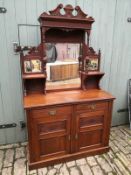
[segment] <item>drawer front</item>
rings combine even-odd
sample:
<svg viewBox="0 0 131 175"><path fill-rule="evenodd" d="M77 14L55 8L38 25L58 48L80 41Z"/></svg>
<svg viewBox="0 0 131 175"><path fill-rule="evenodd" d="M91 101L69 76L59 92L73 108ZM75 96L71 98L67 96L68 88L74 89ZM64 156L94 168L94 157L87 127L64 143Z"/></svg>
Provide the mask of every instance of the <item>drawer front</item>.
<svg viewBox="0 0 131 175"><path fill-rule="evenodd" d="M90 112L94 111L103 110L106 108L107 104L107 102L89 102L91 103L86 103L77 105L76 108L77 112L85 111Z"/></svg>
<svg viewBox="0 0 131 175"><path fill-rule="evenodd" d="M34 117L38 117L36 118L41 117L47 118L48 117L53 118L59 116L63 117L61 116L66 115L67 115L71 114L72 108L71 106L63 106L59 107L55 106L57 107L50 107L46 108L36 109L31 111L31 116Z"/></svg>

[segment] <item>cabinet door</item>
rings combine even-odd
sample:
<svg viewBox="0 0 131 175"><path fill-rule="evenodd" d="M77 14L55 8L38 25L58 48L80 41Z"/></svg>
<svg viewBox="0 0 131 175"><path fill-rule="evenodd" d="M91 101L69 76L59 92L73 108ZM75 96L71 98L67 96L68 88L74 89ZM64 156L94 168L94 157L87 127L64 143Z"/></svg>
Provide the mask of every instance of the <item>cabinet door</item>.
<svg viewBox="0 0 131 175"><path fill-rule="evenodd" d="M30 134L29 132L30 140L30 153L31 157L30 158L32 161L45 160L49 158L58 157L65 155L70 153L70 128L71 112L72 108L70 106L66 106L64 107L58 107L33 110L31 110L29 115L28 117L29 121L28 122L30 126Z"/></svg>
<svg viewBox="0 0 131 175"><path fill-rule="evenodd" d="M104 137L105 139L104 127L106 123L107 113L108 103L94 103L90 104L86 104L80 105L77 106L76 129L76 133L75 137L76 141L76 150L79 151L84 151L101 147L102 146L104 146Z"/></svg>

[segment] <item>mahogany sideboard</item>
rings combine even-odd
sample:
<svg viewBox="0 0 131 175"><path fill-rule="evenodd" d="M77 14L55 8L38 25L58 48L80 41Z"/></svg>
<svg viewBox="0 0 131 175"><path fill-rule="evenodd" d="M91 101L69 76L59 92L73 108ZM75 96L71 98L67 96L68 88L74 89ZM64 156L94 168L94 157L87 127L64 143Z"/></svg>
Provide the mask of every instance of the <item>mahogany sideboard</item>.
<svg viewBox="0 0 131 175"><path fill-rule="evenodd" d="M81 158L85 156L103 153L109 150L109 144L108 146L111 120L112 108L114 97L108 93L102 90L95 89L86 91L81 90L63 91L47 93L47 95L36 94L32 94L24 97L24 107L26 111L27 115L28 134L29 146L29 169L39 168L45 166L51 165L57 163L76 159Z"/></svg>
<svg viewBox="0 0 131 175"><path fill-rule="evenodd" d="M41 42L37 47L19 46L16 48L16 52L20 52L21 75L23 86L23 90L24 108L26 112L28 132L29 162L29 169L35 169L61 162L77 159L90 155L94 155L103 153L109 150L109 137L111 121L112 109L114 97L108 93L100 89L99 83L104 74L103 72L100 72L100 66L101 54L100 49L97 53L90 45L90 35L93 22L94 24L94 19L83 12L78 5L74 8L70 5L63 6L61 3L53 10L49 11L49 13L45 12L42 13L39 18L41 35ZM63 84L64 88L58 89L53 85L49 89L47 85L49 76L46 70L46 63L49 63L50 57L47 53L47 48L52 44L58 44L75 44L79 45L79 53L77 67L68 69L68 75L71 71L74 78L74 73L77 69L80 78L80 82L78 86L74 84ZM64 77L57 71L53 72L54 77L57 73L63 79L71 77L65 76L66 69L62 69ZM64 14L60 14L62 9L64 10Z"/></svg>

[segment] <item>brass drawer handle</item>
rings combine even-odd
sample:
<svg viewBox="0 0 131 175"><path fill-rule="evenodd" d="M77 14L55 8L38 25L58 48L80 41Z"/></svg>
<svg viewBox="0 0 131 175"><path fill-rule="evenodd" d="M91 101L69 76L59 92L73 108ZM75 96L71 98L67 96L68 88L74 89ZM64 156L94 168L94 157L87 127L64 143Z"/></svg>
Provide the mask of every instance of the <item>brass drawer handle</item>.
<svg viewBox="0 0 131 175"><path fill-rule="evenodd" d="M94 110L96 109L96 105L92 104L94 105L90 105L89 108L89 109Z"/></svg>
<svg viewBox="0 0 131 175"><path fill-rule="evenodd" d="M52 116L56 115L56 110L52 110L47 113Z"/></svg>

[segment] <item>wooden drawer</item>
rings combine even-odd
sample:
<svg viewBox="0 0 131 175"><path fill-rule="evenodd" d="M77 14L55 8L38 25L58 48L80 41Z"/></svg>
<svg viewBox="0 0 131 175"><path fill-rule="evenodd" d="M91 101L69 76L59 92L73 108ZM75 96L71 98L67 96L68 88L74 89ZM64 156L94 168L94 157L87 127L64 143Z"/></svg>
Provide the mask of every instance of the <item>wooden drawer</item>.
<svg viewBox="0 0 131 175"><path fill-rule="evenodd" d="M86 103L77 105L76 108L77 112L85 111L90 112L101 110L104 110L106 108L107 104L107 102L93 102L89 103Z"/></svg>
<svg viewBox="0 0 131 175"><path fill-rule="evenodd" d="M31 110L31 116L34 117L52 117L55 116L53 117L58 116L63 116L68 115L72 113L72 107L70 106L58 106L60 107L55 106L57 107L52 107L37 109Z"/></svg>

